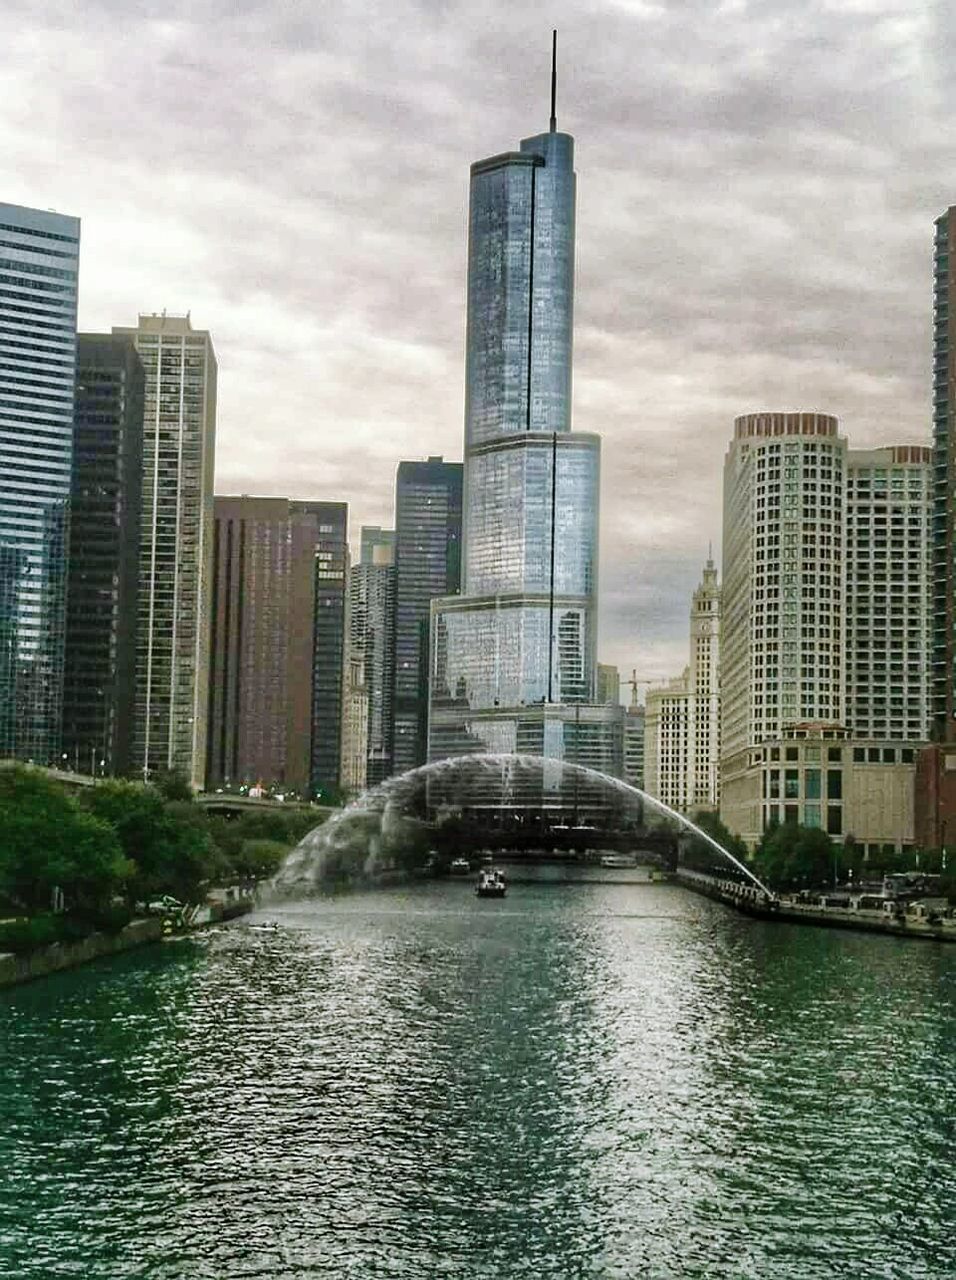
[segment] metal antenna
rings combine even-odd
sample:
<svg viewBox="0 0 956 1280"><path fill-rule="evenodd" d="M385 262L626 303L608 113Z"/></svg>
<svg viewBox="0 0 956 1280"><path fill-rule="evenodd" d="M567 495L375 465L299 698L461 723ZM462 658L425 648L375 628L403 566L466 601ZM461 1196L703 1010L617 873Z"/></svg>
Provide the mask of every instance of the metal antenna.
<svg viewBox="0 0 956 1280"><path fill-rule="evenodd" d="M556 132L556 60L557 32L554 28L553 33L552 58L551 87L551 103L550 132Z"/></svg>

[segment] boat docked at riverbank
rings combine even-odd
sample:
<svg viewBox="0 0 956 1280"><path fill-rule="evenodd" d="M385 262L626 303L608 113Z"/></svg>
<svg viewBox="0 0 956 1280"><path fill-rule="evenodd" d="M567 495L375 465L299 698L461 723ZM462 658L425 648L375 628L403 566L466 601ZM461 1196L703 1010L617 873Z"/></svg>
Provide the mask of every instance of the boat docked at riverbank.
<svg viewBox="0 0 956 1280"><path fill-rule="evenodd" d="M454 876L467 876L470 872L470 865L467 859L462 857L458 857L451 862L449 866L449 873Z"/></svg>
<svg viewBox="0 0 956 1280"><path fill-rule="evenodd" d="M479 897L490 897L503 898L507 891L507 885L503 872L499 869L494 867L481 870L476 887L476 892Z"/></svg>

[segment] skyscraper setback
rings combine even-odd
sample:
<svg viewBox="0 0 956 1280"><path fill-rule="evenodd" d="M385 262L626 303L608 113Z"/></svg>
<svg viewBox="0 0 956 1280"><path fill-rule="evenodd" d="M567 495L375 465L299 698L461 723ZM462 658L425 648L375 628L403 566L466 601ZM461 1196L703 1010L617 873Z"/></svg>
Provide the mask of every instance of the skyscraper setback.
<svg viewBox="0 0 956 1280"><path fill-rule="evenodd" d="M202 786L205 765L211 589L212 515L216 409L217 365L209 332L193 329L189 316L163 315L140 315L138 328L115 327L113 333L133 338L145 369L142 524L138 618L133 768L146 778L167 770L179 770L196 786Z"/></svg>
<svg viewBox="0 0 956 1280"><path fill-rule="evenodd" d="M469 751L525 752L619 769L612 741L621 736L615 708L595 705L599 437L571 431L571 400L575 217L574 139L557 131L553 101L550 131L521 141L520 150L497 155L472 165L469 224L462 594L433 605L429 757L438 759Z"/></svg>
<svg viewBox="0 0 956 1280"><path fill-rule="evenodd" d="M59 753L63 687L66 601L66 545L73 445L73 416L80 226L78 218L0 203L0 757L14 756L49 765Z"/></svg>

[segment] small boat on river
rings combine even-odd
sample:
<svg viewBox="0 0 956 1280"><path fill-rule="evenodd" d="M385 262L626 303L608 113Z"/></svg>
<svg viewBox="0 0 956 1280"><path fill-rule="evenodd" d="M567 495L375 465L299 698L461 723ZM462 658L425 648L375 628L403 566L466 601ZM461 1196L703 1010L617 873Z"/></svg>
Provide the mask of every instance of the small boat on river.
<svg viewBox="0 0 956 1280"><path fill-rule="evenodd" d="M503 872L499 869L491 867L480 871L476 887L476 892L479 897L490 897L503 898L508 890Z"/></svg>
<svg viewBox="0 0 956 1280"><path fill-rule="evenodd" d="M458 876L465 876L469 874L470 870L470 865L467 859L459 857L450 862L449 871L451 875Z"/></svg>

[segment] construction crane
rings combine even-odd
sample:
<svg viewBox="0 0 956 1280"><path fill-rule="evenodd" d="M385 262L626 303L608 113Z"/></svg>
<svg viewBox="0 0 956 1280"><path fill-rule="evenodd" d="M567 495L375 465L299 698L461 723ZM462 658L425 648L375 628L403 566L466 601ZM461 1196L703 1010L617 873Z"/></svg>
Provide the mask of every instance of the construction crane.
<svg viewBox="0 0 956 1280"><path fill-rule="evenodd" d="M638 705L638 691L639 687L647 687L655 683L655 681L646 679L638 680L636 673L636 669L632 669L631 678L622 680L621 683L626 685L630 688L631 694L630 706L635 707Z"/></svg>

